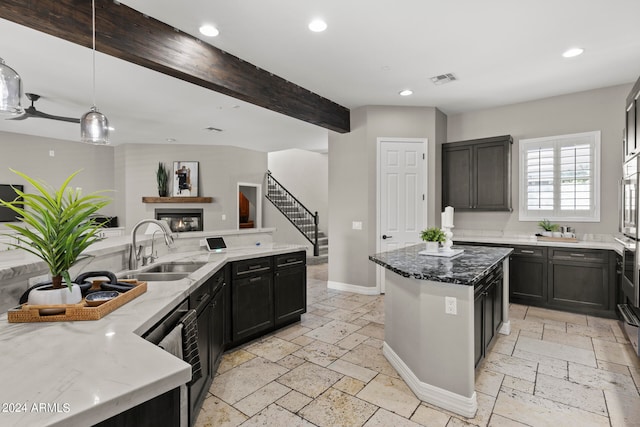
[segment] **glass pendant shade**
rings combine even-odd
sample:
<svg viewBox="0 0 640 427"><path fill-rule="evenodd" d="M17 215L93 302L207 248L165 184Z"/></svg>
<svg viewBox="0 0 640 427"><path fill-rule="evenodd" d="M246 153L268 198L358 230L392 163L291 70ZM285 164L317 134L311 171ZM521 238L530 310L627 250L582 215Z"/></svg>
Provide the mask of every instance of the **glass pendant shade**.
<svg viewBox="0 0 640 427"><path fill-rule="evenodd" d="M2 58L0 58L0 114L7 115L21 115L24 111L20 104L22 92L22 82L20 76L11 67L7 66Z"/></svg>
<svg viewBox="0 0 640 427"><path fill-rule="evenodd" d="M81 127L81 142L99 145L104 145L109 143L109 125L107 117L103 114L97 111L96 107L94 105L90 110L81 117L80 125Z"/></svg>

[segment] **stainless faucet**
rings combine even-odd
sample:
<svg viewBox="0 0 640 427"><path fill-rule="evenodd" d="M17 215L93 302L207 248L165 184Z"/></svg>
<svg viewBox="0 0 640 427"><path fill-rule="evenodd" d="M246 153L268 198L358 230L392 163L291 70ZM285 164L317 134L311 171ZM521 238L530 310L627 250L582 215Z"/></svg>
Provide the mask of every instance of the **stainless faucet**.
<svg viewBox="0 0 640 427"><path fill-rule="evenodd" d="M134 270L138 268L138 263L142 257L142 252L143 248L142 245L137 246L136 237L136 232L142 225L150 223L158 225L161 229L156 231L162 231L167 246L172 247L173 241L172 233L166 222L153 219L143 219L134 226L132 230L132 244L129 256L129 269ZM152 239L152 258L153 256L153 240L155 236L155 231L154 233Z"/></svg>

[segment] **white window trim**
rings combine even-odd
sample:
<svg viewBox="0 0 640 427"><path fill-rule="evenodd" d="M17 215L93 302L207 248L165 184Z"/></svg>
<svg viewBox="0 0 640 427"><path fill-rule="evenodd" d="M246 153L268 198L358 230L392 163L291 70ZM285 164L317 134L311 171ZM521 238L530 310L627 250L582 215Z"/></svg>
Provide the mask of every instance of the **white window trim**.
<svg viewBox="0 0 640 427"><path fill-rule="evenodd" d="M519 221L539 221L545 219L552 221L595 222L600 222L600 189L601 175L600 171L601 167L601 131L586 132L555 136L526 139L519 140ZM555 216L553 211L529 211L527 208L527 190L526 159L527 147L551 141L556 141L564 139L577 138L592 138L594 143L594 166L593 170L594 184L594 206L593 215L585 216Z"/></svg>

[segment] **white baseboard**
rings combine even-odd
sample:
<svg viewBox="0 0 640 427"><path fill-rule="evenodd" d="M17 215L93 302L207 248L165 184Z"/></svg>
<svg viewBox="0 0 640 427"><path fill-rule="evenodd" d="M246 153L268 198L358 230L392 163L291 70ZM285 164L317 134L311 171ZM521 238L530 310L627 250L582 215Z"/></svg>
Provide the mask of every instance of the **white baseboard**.
<svg viewBox="0 0 640 427"><path fill-rule="evenodd" d="M503 322L499 328L498 333L505 335L510 335L511 331L511 328L510 321L505 321L507 322Z"/></svg>
<svg viewBox="0 0 640 427"><path fill-rule="evenodd" d="M474 391L471 397L466 397L438 387L420 381L410 369L391 348L385 341L383 347L383 353L391 365L397 370L400 375L417 397L421 400L463 416L467 418L473 418L477 410L477 403L476 392Z"/></svg>
<svg viewBox="0 0 640 427"><path fill-rule="evenodd" d="M333 281L328 281L326 286L330 289L343 291L361 294L366 295L378 295L380 294L376 287L368 287L362 286Z"/></svg>

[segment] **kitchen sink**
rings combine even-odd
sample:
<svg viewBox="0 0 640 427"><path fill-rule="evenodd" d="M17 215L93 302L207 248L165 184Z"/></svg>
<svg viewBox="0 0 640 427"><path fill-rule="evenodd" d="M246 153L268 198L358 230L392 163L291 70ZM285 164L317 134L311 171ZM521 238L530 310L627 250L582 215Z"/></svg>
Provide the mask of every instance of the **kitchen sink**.
<svg viewBox="0 0 640 427"><path fill-rule="evenodd" d="M206 265L206 263L200 262L168 262L164 263L160 263L156 264L149 268L145 268L143 272L148 273L190 273L195 271Z"/></svg>
<svg viewBox="0 0 640 427"><path fill-rule="evenodd" d="M173 281L182 279L186 277L191 273L188 272L141 272L135 273L128 274L120 278L127 279L135 279L139 281Z"/></svg>

